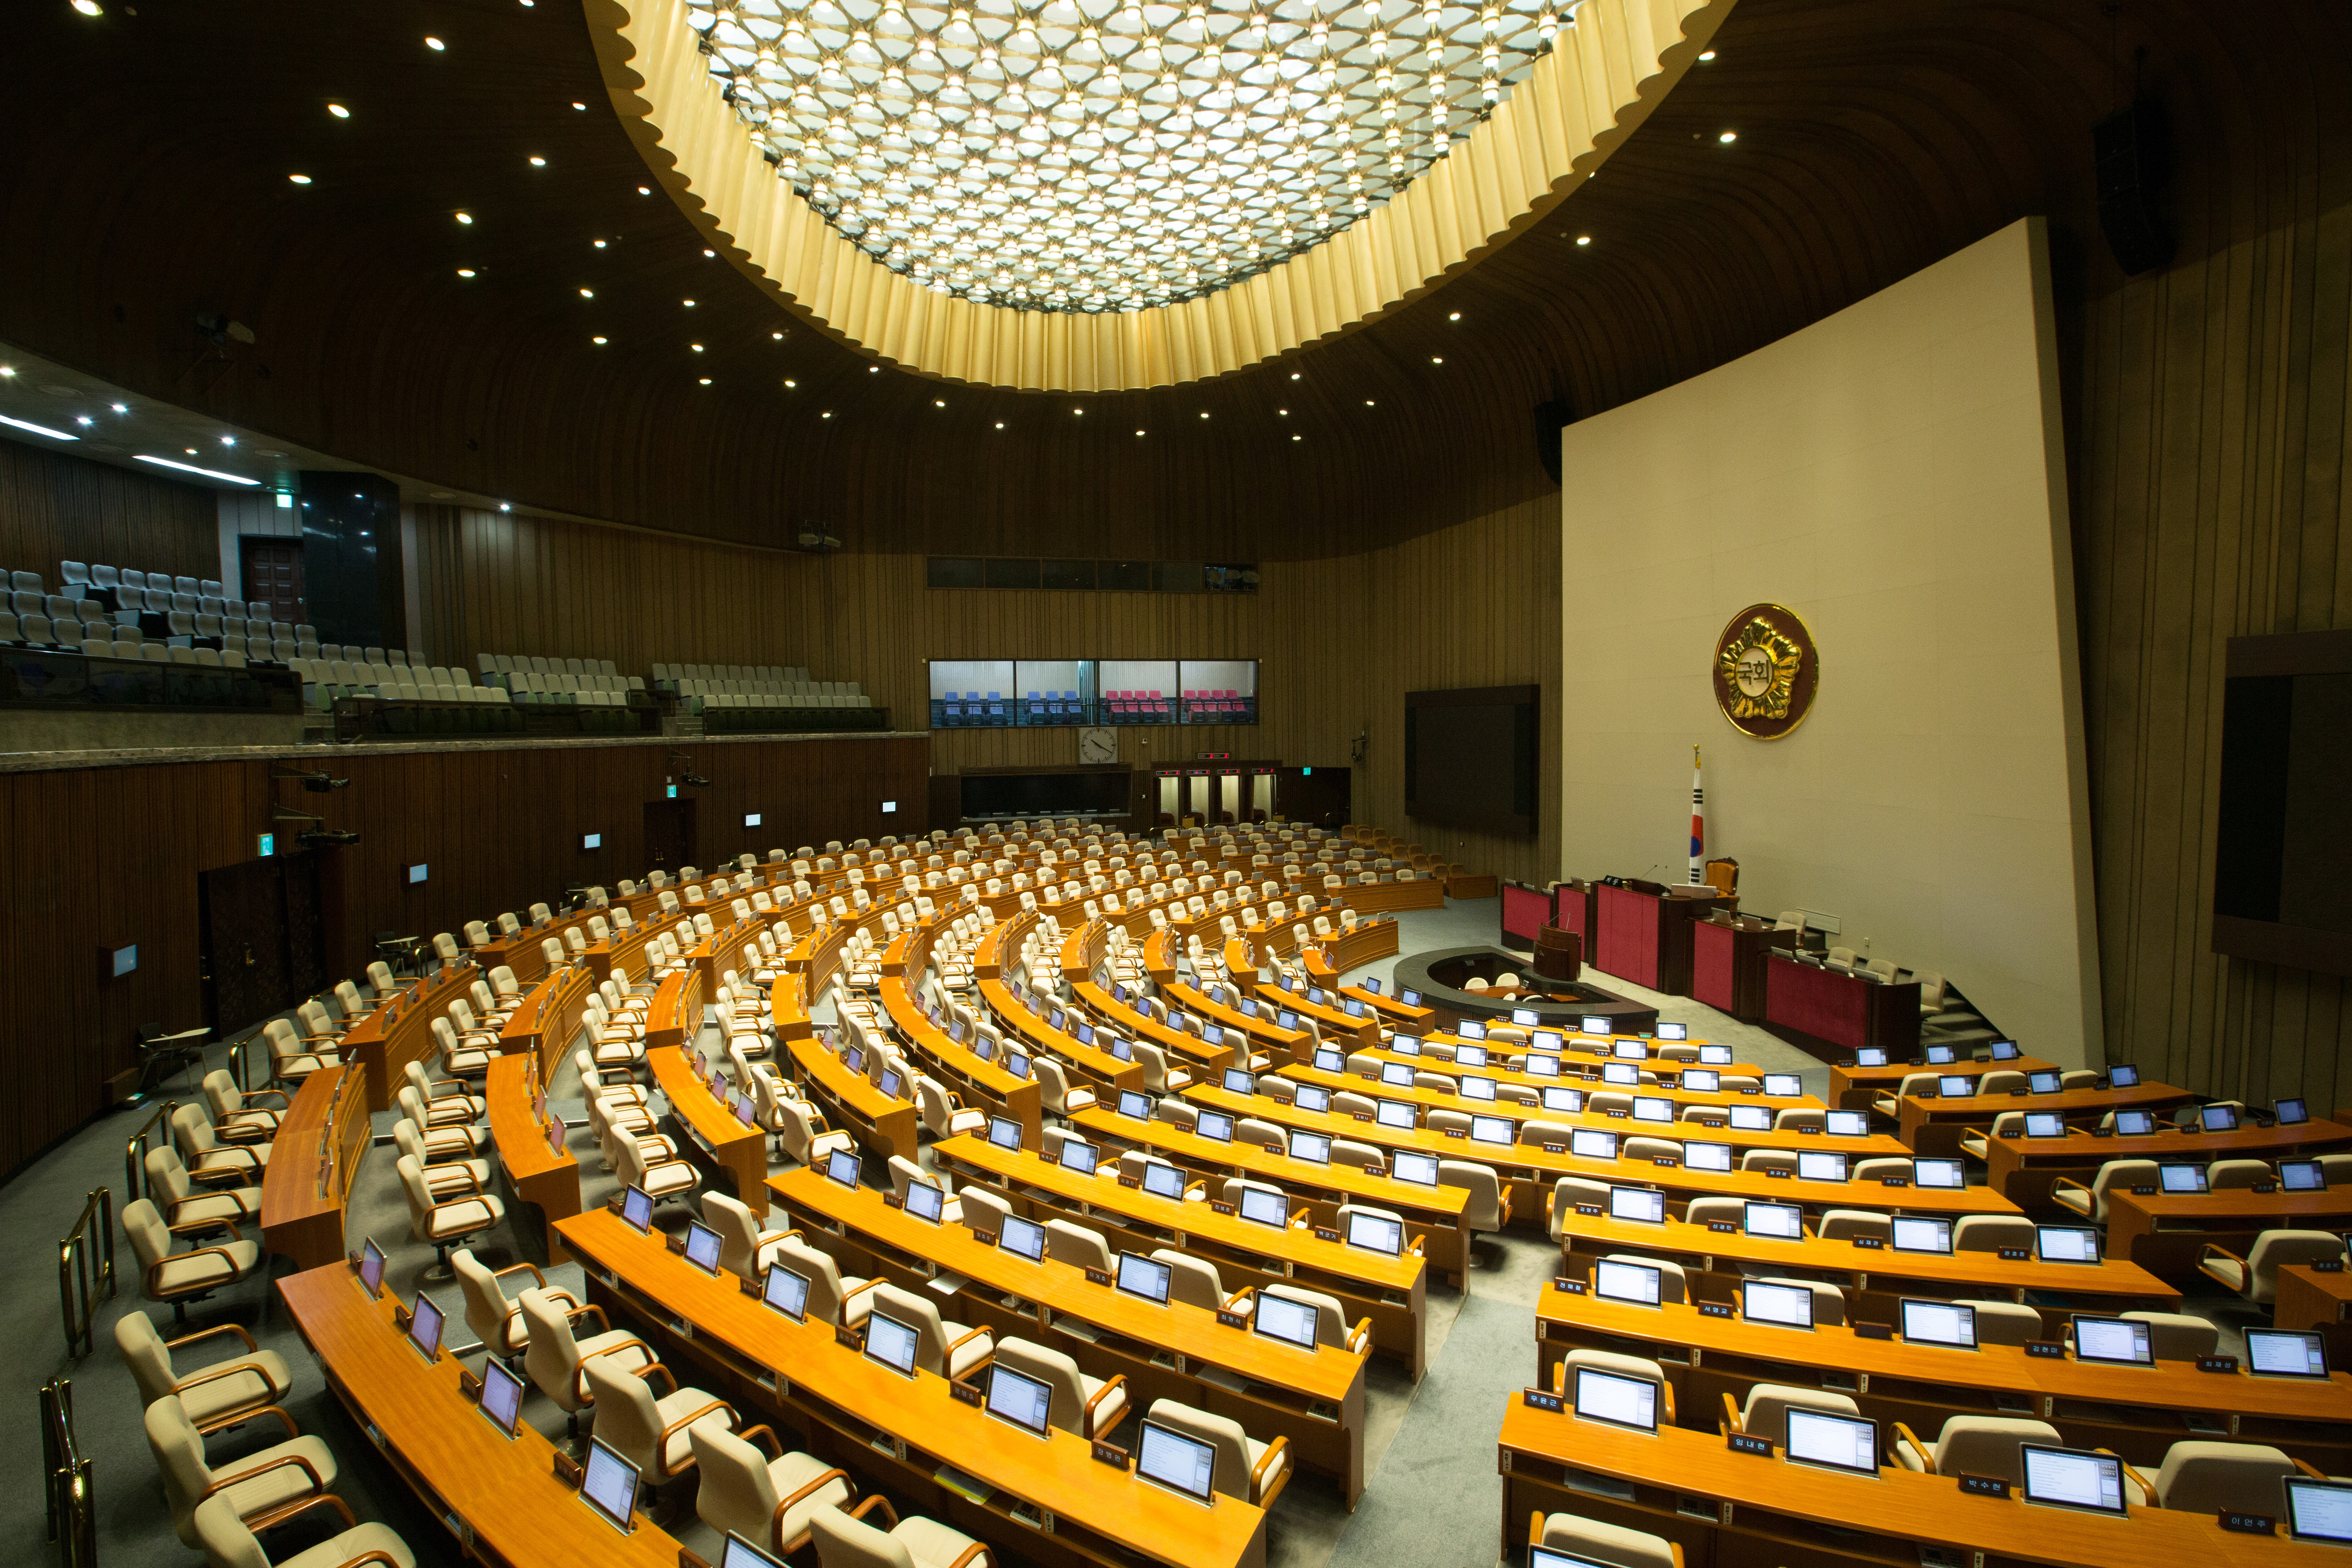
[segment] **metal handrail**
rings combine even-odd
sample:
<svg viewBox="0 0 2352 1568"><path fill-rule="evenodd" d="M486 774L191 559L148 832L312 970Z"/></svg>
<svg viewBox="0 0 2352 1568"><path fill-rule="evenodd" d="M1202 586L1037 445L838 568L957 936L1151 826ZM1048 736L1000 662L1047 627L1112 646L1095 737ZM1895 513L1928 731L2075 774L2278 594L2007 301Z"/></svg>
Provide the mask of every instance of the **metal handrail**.
<svg viewBox="0 0 2352 1568"><path fill-rule="evenodd" d="M236 1041L231 1046L227 1064L233 1081L241 1094L254 1092L255 1086L250 1081L247 1053L247 1047L257 1042L266 1043L266 1037L256 1031Z"/></svg>
<svg viewBox="0 0 2352 1568"><path fill-rule="evenodd" d="M79 1456L73 1428L70 1382L56 1377L39 1387L48 1542L61 1545L60 1559L67 1568L97 1568L96 1511L90 1460Z"/></svg>
<svg viewBox="0 0 2352 1568"><path fill-rule="evenodd" d="M61 1312L69 1357L79 1359L94 1350L94 1322L98 1302L112 1299L116 1291L111 1189L101 1187L91 1192L71 1231L58 1243ZM92 1239L99 1243L102 1256L93 1260Z"/></svg>
<svg viewBox="0 0 2352 1568"><path fill-rule="evenodd" d="M153 1144L159 1124L168 1127L168 1119L178 1107L177 1100L166 1100L152 1112L127 1141L125 1145L126 1204L147 1195L144 1175L143 1158ZM166 1131L159 1135L167 1142L172 1135Z"/></svg>

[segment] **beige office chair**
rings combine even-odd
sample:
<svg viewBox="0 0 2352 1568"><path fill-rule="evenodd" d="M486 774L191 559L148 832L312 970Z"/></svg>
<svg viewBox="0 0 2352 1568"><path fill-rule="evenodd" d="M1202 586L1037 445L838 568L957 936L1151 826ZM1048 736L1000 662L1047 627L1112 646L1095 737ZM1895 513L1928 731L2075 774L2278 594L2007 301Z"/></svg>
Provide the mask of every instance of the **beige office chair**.
<svg viewBox="0 0 2352 1568"><path fill-rule="evenodd" d="M278 1352L258 1350L250 1333L236 1323L224 1323L173 1341L163 1341L144 1311L133 1308L117 1320L113 1334L119 1353L131 1374L142 1407L172 1395L199 1429L212 1429L248 1417L267 1406L282 1403L291 1389L291 1371ZM175 1368L174 1351L218 1336L230 1336L241 1342L244 1351L183 1373Z"/></svg>
<svg viewBox="0 0 2352 1568"><path fill-rule="evenodd" d="M1112 1252L1101 1231L1060 1219L1051 1219L1045 1223L1046 1256L1054 1260L1077 1268L1089 1268L1108 1272L1116 1267Z"/></svg>
<svg viewBox="0 0 2352 1568"><path fill-rule="evenodd" d="M764 1425L732 1433L707 1422L688 1426L687 1432L700 1478L695 1504L698 1517L721 1535L736 1533L782 1560L808 1543L810 1518L818 1508L845 1506L853 1495L845 1472L802 1451L784 1452L773 1432ZM772 1458L762 1456L753 1440L764 1440Z"/></svg>
<svg viewBox="0 0 2352 1568"><path fill-rule="evenodd" d="M1736 1403L1727 1389L1722 1395L1724 1413L1721 1426L1724 1433L1746 1433L1768 1437L1777 1445L1786 1447L1787 1413L1791 1407L1859 1418L1860 1411L1852 1396L1828 1390L1763 1383L1750 1386L1743 1402Z"/></svg>
<svg viewBox="0 0 2352 1568"><path fill-rule="evenodd" d="M2050 1195L2055 1202L2100 1225L2106 1221L2109 1194L2116 1190L2127 1191L2135 1185L2158 1186L2160 1181L2157 1161L2135 1158L2104 1162L2088 1186L2065 1177L2055 1178Z"/></svg>
<svg viewBox="0 0 2352 1568"><path fill-rule="evenodd" d="M1091 1089L1072 1086L1060 1065L1046 1057L1033 1058L1033 1068L1040 1090L1041 1104L1047 1112L1066 1120L1078 1111L1092 1108L1097 1103L1097 1097Z"/></svg>
<svg viewBox="0 0 2352 1568"><path fill-rule="evenodd" d="M385 1563L394 1568L416 1568L415 1556L395 1531L378 1522L359 1523L342 1500L331 1493L321 1493L268 1516L273 1525L287 1522L298 1514L318 1508L331 1509L344 1526L338 1534L280 1562L276 1568L361 1568L361 1564ZM228 1497L215 1496L198 1505L194 1513L194 1531L209 1568L271 1568L269 1558Z"/></svg>
<svg viewBox="0 0 2352 1568"><path fill-rule="evenodd" d="M436 1248L436 1264L422 1277L428 1281L446 1280L452 1277L448 1259L451 1247L494 1227L503 1217L503 1201L497 1196L475 1194L436 1202L416 1161L404 1154L398 1157L395 1165L411 1218L413 1239L430 1244Z"/></svg>
<svg viewBox="0 0 2352 1568"><path fill-rule="evenodd" d="M1978 1343L2015 1346L2044 1338L2045 1326L2039 1309L2016 1302L1994 1300L1976 1300L1960 1302L1973 1309Z"/></svg>
<svg viewBox="0 0 2352 1568"><path fill-rule="evenodd" d="M1212 1489L1263 1509L1271 1507L1286 1485L1292 1473L1286 1436L1277 1436L1271 1444L1253 1440L1236 1421L1164 1398L1154 1401L1147 1412L1150 1418L1211 1446L1213 1450Z"/></svg>
<svg viewBox="0 0 2352 1568"><path fill-rule="evenodd" d="M809 1517L809 1530L817 1550L819 1568L993 1568L994 1559L984 1544L950 1527L919 1515L899 1519L887 1500L877 1493L846 1511L832 1505L816 1508ZM865 1522L867 1513L877 1511L890 1522L887 1531Z"/></svg>
<svg viewBox="0 0 2352 1568"><path fill-rule="evenodd" d="M468 1329L491 1354L509 1363L525 1352L529 1341L529 1328L520 1305L509 1300L501 1281L511 1275L529 1274L534 1287L570 1313L581 1305L569 1289L548 1287L541 1270L527 1261L495 1272L474 1257L469 1248L457 1248L450 1254L450 1264L460 1286L464 1302L464 1317Z"/></svg>
<svg viewBox="0 0 2352 1568"><path fill-rule="evenodd" d="M646 1142L624 1135L614 1142L614 1172L624 1183L640 1187L658 1203L666 1198L688 1196L695 1190L699 1176L695 1166L686 1160L652 1158Z"/></svg>
<svg viewBox="0 0 2352 1568"><path fill-rule="evenodd" d="M1872 1104L1877 1114L1889 1118L1900 1118L1900 1100L1907 1097L1936 1094L1938 1085L1938 1075L1934 1072L1907 1073L1901 1079L1894 1095L1876 1096Z"/></svg>
<svg viewBox="0 0 2352 1568"><path fill-rule="evenodd" d="M829 1324L854 1328L863 1323L873 1307L872 1296L882 1281L842 1275L833 1258L793 1236L780 1241L775 1261L810 1280L805 1310L808 1316Z"/></svg>
<svg viewBox="0 0 2352 1568"><path fill-rule="evenodd" d="M1892 1237L1891 1217L1884 1212L1854 1209L1830 1209L1823 1212L1816 1232L1822 1240L1851 1240L1859 1237L1874 1237L1883 1242L1890 1241Z"/></svg>
<svg viewBox="0 0 2352 1568"><path fill-rule="evenodd" d="M2159 1361L2193 1361L2217 1352L2220 1328L2212 1321L2189 1314L2149 1310L2133 1310L2119 1314L2123 1319L2148 1324L2152 1355Z"/></svg>
<svg viewBox="0 0 2352 1568"><path fill-rule="evenodd" d="M2347 1250L2343 1237L2328 1231L2277 1229L2260 1232L2244 1258L2211 1242L2205 1245L2199 1260L2200 1271L2221 1283L2247 1302L2260 1307L2275 1301L2277 1269L2286 1264L2344 1259Z"/></svg>
<svg viewBox="0 0 2352 1568"><path fill-rule="evenodd" d="M702 1222L720 1237L720 1268L745 1279L759 1280L776 1257L784 1239L799 1233L787 1230L763 1231L754 1212L736 1199L718 1192L705 1191L699 1199Z"/></svg>
<svg viewBox="0 0 2352 1568"><path fill-rule="evenodd" d="M1813 1320L1816 1325L1841 1326L1845 1322L1845 1300L1839 1287L1822 1282L1783 1277L1759 1275L1756 1277L1758 1282L1777 1285L1808 1291L1812 1297Z"/></svg>
<svg viewBox="0 0 2352 1568"><path fill-rule="evenodd" d="M1743 1172L1760 1171L1781 1171L1793 1174L1797 1169L1797 1159L1794 1152L1780 1150L1749 1149L1740 1155L1738 1169Z"/></svg>
<svg viewBox="0 0 2352 1568"><path fill-rule="evenodd" d="M259 1242L243 1239L232 1230L233 1239L178 1253L173 1251L173 1237L153 1202L141 1198L124 1206L121 1221L140 1263L142 1296L148 1300L173 1307L175 1324L184 1324L186 1304L252 1275L263 1261Z"/></svg>
<svg viewBox="0 0 2352 1568"><path fill-rule="evenodd" d="M2190 1439L2173 1442L2153 1480L2126 1466L2127 1502L2211 1516L2224 1511L2271 1514L2278 1509L2283 1494L2280 1482L2315 1473L2275 1447L2265 1445Z"/></svg>
<svg viewBox="0 0 2352 1568"><path fill-rule="evenodd" d="M2259 1159L2238 1158L2214 1161L2207 1168L2207 1182L2210 1191L2241 1190L2250 1188L2257 1183L2276 1180L2276 1173L2267 1162Z"/></svg>
<svg viewBox="0 0 2352 1568"><path fill-rule="evenodd" d="M273 1138L290 1102L283 1090L265 1089L248 1092L240 1090L226 1069L215 1069L204 1075L201 1086L212 1119L214 1134L220 1142L231 1144L267 1142ZM278 1100L276 1110L255 1103L266 1098Z"/></svg>
<svg viewBox="0 0 2352 1568"><path fill-rule="evenodd" d="M226 1146L217 1142L202 1109L184 1104L170 1113L172 1137L197 1186L258 1183L270 1157L272 1145L265 1143Z"/></svg>
<svg viewBox="0 0 2352 1568"><path fill-rule="evenodd" d="M2032 1221L2020 1215L1970 1215L1958 1217L1952 1228L1952 1243L1955 1252L1996 1251L2003 1247L2034 1248L2038 1233Z"/></svg>
<svg viewBox="0 0 2352 1568"><path fill-rule="evenodd" d="M808 1102L778 1096L772 1104L779 1120L776 1134L780 1150L806 1167L822 1165L835 1151L855 1152L855 1139L847 1131L830 1129L820 1112Z"/></svg>
<svg viewBox="0 0 2352 1568"><path fill-rule="evenodd" d="M995 1361L1045 1383L1049 1388L1049 1425L1090 1438L1106 1436L1117 1427L1129 1408L1124 1374L1106 1380L1087 1376L1068 1355L1025 1340L1009 1337L995 1345Z"/></svg>
<svg viewBox="0 0 2352 1568"><path fill-rule="evenodd" d="M404 1071L405 1086L415 1090L429 1113L428 1126L439 1126L459 1121L469 1123L480 1121L486 1110L486 1100L466 1092L466 1086L452 1078L436 1081L427 1076L421 1063L412 1060L405 1065Z"/></svg>
<svg viewBox="0 0 2352 1568"><path fill-rule="evenodd" d="M566 1413L568 1433L578 1435L577 1413L593 1405L593 1394L582 1371L584 1362L611 1358L616 1370L627 1373L655 1363L656 1357L642 1340L625 1331L611 1330L602 1308L594 1304L567 1308L568 1298L536 1288L523 1291L517 1300L524 1321L524 1372L535 1386ZM593 1316L600 1331L585 1339L575 1338L572 1323Z"/></svg>
<svg viewBox="0 0 2352 1568"><path fill-rule="evenodd" d="M1607 1184L1587 1178L1563 1175L1555 1182L1549 1204L1548 1231L1552 1240L1558 1243L1563 1239L1566 1220L1573 1215L1577 1205L1600 1205L1605 1213L1610 1199Z"/></svg>
<svg viewBox="0 0 2352 1568"><path fill-rule="evenodd" d="M432 1112L415 1088L404 1085L395 1095L404 1121L417 1129L428 1158L435 1163L466 1159L480 1152L488 1142L488 1130L471 1121L446 1116L436 1122Z"/></svg>
<svg viewBox="0 0 2352 1568"><path fill-rule="evenodd" d="M984 1131L988 1121L987 1112L978 1108L966 1108L960 1098L928 1075L917 1074L915 1080L919 1115L925 1129L936 1139Z"/></svg>
<svg viewBox="0 0 2352 1568"><path fill-rule="evenodd" d="M1351 1330L1345 1320L1345 1307L1336 1297L1290 1283L1270 1282L1260 1288L1265 1293L1315 1308L1317 1314L1317 1344L1339 1349L1353 1354L1368 1354L1371 1344L1372 1326L1370 1317L1360 1320Z"/></svg>
<svg viewBox="0 0 2352 1568"><path fill-rule="evenodd" d="M2022 1486L2021 1445L2028 1443L2063 1447L2061 1433L2045 1422L2027 1418L1963 1415L1948 1417L1933 1447L1921 1442L1902 1421L1894 1422L1893 1457L1906 1469L1935 1475L1971 1474L2005 1479L2013 1487Z"/></svg>
<svg viewBox="0 0 2352 1568"><path fill-rule="evenodd" d="M1990 1128L1990 1138L2021 1138L2024 1135L2026 1111L2005 1111L1996 1116ZM1990 1139L1984 1135L1970 1133L1963 1136L1959 1141L1960 1149L1970 1157L1981 1163L1989 1158Z"/></svg>
<svg viewBox="0 0 2352 1568"><path fill-rule="evenodd" d="M424 1131L404 1115L394 1125L394 1142L400 1154L415 1160L421 1169L428 1189L436 1202L480 1194L490 1181L488 1160L462 1158L435 1160Z"/></svg>
<svg viewBox="0 0 2352 1568"><path fill-rule="evenodd" d="M263 1192L258 1186L214 1185L198 1193L175 1148L167 1143L152 1148L142 1160L148 1196L161 1206L168 1228L174 1237L193 1237L215 1234L258 1219Z"/></svg>
<svg viewBox="0 0 2352 1568"><path fill-rule="evenodd" d="M1657 1535L1580 1515L1562 1513L1547 1516L1538 1513L1531 1518L1531 1538L1545 1546L1613 1568L1684 1568L1683 1547Z"/></svg>
<svg viewBox="0 0 2352 1568"><path fill-rule="evenodd" d="M698 1427L731 1432L740 1419L730 1405L703 1390L678 1386L667 1367L655 1363L640 1369L624 1369L611 1356L587 1359L580 1368L595 1408L594 1435L636 1466L644 1484L656 1489L678 1478L696 1464L689 1431ZM650 1382L658 1375L667 1392L657 1398Z"/></svg>
<svg viewBox="0 0 2352 1568"><path fill-rule="evenodd" d="M1233 1308L1241 1296L1229 1296L1224 1289L1220 1273L1213 1262L1168 1248L1158 1248L1150 1253L1150 1258L1170 1267L1170 1299L1213 1311Z"/></svg>
<svg viewBox="0 0 2352 1568"><path fill-rule="evenodd" d="M1580 1347L1568 1351L1554 1371L1554 1389L1565 1394L1572 1394L1578 1371L1588 1369L1650 1382L1658 1387L1658 1425L1663 1427L1675 1425L1675 1390L1657 1361L1617 1352Z"/></svg>
<svg viewBox="0 0 2352 1568"><path fill-rule="evenodd" d="M202 1549L193 1519L197 1505L211 1497L226 1498L237 1516L247 1521L331 1488L339 1473L334 1457L321 1438L299 1435L290 1417L280 1415L289 1436L286 1441L241 1456L216 1470L207 1461L204 1436L176 1399L164 1398L148 1405L143 1426L181 1541L191 1549Z"/></svg>

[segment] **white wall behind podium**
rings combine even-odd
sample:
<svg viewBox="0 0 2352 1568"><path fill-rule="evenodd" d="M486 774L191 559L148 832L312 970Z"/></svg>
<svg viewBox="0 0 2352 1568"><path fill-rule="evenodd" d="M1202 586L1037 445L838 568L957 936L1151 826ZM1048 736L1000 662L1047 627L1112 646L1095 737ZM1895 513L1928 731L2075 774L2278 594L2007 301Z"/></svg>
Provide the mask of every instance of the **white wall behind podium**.
<svg viewBox="0 0 2352 1568"><path fill-rule="evenodd" d="M2041 219L2026 219L1828 319L1727 365L1563 430L1562 875L1685 878L1690 746L1705 747L1708 850L1739 859L1742 908L1767 917L1800 906L1838 916L1843 942L1907 967L1938 970L2032 1053L2074 1064L2102 1038L2076 626L2045 233ZM1708 669L1717 637L1740 608L1767 600L1790 605L1811 627L1822 660L1819 696L1808 721L1785 739L1759 742L1734 731L1714 704Z"/></svg>

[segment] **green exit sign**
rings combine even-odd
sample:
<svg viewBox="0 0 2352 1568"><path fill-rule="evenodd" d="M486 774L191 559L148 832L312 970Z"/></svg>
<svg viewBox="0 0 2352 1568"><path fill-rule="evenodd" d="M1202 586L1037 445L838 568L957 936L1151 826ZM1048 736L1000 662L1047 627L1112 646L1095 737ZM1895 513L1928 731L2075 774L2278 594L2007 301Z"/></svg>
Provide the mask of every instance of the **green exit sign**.
<svg viewBox="0 0 2352 1568"><path fill-rule="evenodd" d="M666 798L676 799L678 794L678 786L673 783L666 787Z"/></svg>
<svg viewBox="0 0 2352 1568"><path fill-rule="evenodd" d="M263 834L258 836L257 844L257 855L261 858L271 858L274 854L275 837L274 834Z"/></svg>

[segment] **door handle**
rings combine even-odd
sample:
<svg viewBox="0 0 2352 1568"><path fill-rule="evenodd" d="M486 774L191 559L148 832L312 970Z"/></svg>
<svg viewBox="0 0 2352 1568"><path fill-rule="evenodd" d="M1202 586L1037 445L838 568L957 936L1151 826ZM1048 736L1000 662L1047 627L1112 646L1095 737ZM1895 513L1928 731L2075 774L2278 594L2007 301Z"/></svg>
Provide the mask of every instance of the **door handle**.
<svg viewBox="0 0 2352 1568"><path fill-rule="evenodd" d="M242 961L245 966L251 967L256 963L252 949L249 942L241 942L242 955Z"/></svg>

